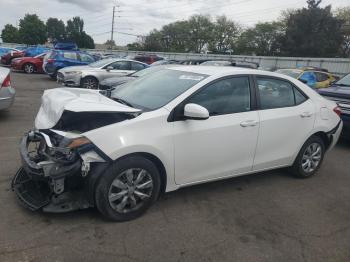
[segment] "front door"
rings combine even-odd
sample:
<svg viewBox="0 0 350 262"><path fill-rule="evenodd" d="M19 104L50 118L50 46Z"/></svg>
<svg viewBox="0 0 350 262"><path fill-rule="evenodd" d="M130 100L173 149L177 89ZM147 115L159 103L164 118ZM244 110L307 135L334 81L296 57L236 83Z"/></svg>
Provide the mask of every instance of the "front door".
<svg viewBox="0 0 350 262"><path fill-rule="evenodd" d="M174 137L175 159L175 177L176 183L181 185L186 184L193 183L235 175L251 171L257 140L259 125L258 113L253 110L251 99L251 90L249 78L246 76L222 79L215 82L204 87L189 98L185 103L193 103L198 104L208 109L210 116L208 120L191 120L175 121L174 124L175 133Z"/></svg>

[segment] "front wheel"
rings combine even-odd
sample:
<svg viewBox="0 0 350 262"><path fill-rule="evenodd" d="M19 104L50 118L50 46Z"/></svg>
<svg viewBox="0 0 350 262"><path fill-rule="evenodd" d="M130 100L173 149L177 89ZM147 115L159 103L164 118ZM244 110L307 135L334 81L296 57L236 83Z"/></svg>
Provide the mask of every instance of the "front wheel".
<svg viewBox="0 0 350 262"><path fill-rule="evenodd" d="M134 156L122 159L110 166L101 178L96 187L95 194L95 200L97 208L106 218L116 221L126 221L134 219L142 215L155 201L158 197L160 190L160 175L158 169L150 160L137 156Z"/></svg>
<svg viewBox="0 0 350 262"><path fill-rule="evenodd" d="M93 77L87 77L83 78L81 82L81 86L82 88L91 89L98 89L99 84L97 79Z"/></svg>
<svg viewBox="0 0 350 262"><path fill-rule="evenodd" d="M25 73L30 74L34 73L35 69L34 65L30 63L28 63L24 65L23 69Z"/></svg>
<svg viewBox="0 0 350 262"><path fill-rule="evenodd" d="M322 163L324 157L325 151L325 146L323 140L317 136L313 136L306 141L299 153L291 169L292 173L297 177L302 178L308 178L314 175L320 167Z"/></svg>

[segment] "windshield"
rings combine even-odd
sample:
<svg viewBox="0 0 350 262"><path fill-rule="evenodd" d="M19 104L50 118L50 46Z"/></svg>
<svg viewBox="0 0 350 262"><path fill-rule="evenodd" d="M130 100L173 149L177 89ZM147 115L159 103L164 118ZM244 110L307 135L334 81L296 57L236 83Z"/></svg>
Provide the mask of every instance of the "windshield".
<svg viewBox="0 0 350 262"><path fill-rule="evenodd" d="M34 58L38 58L43 57L47 54L45 53L41 53L43 54L40 54L34 57Z"/></svg>
<svg viewBox="0 0 350 262"><path fill-rule="evenodd" d="M115 61L115 59L107 59L109 58L105 59L99 60L95 62L89 64L90 67L96 68L100 68L106 65Z"/></svg>
<svg viewBox="0 0 350 262"><path fill-rule="evenodd" d="M350 88L350 74L347 75L335 83L335 84L349 86Z"/></svg>
<svg viewBox="0 0 350 262"><path fill-rule="evenodd" d="M280 69L275 72L286 75L292 77L296 79L299 77L302 72L301 70L293 69Z"/></svg>
<svg viewBox="0 0 350 262"><path fill-rule="evenodd" d="M184 92L205 79L207 75L168 69L163 69L133 81L127 83L112 92L111 98L116 98L121 99L135 107L147 110L153 110L162 107Z"/></svg>
<svg viewBox="0 0 350 262"><path fill-rule="evenodd" d="M140 77L146 75L150 73L156 72L161 70L165 68L161 66L157 66L155 67L150 67L136 72L132 74L131 75L131 76L136 77Z"/></svg>

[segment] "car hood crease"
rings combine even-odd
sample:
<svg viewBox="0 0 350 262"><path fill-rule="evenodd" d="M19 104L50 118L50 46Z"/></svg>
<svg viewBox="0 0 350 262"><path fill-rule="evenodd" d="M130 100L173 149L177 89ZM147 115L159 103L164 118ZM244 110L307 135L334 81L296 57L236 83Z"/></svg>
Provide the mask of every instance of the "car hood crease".
<svg viewBox="0 0 350 262"><path fill-rule="evenodd" d="M35 127L38 129L48 129L55 126L61 117L64 111L79 112L112 112L133 113L140 112L141 110L130 107L112 100L99 93L99 91L82 89L60 88L56 88L58 89L46 90L42 97L42 103L35 121Z"/></svg>

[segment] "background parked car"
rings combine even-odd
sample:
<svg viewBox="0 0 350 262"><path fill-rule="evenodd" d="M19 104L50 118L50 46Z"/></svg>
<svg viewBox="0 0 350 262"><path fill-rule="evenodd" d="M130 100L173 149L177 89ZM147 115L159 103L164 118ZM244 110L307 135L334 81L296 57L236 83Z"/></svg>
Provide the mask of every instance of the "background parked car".
<svg viewBox="0 0 350 262"><path fill-rule="evenodd" d="M2 56L1 57L1 63L5 65L9 65L14 58L23 57L25 53L24 50L20 50L14 49L7 53Z"/></svg>
<svg viewBox="0 0 350 262"><path fill-rule="evenodd" d="M100 60L85 66L77 66L67 67L62 69L58 71L57 78L59 82L62 82L67 85L75 86L79 86L83 88L92 89L98 89L100 81L104 80L104 79L116 76L125 76L148 67L147 64L132 60L122 59L103 59L105 60Z"/></svg>
<svg viewBox="0 0 350 262"><path fill-rule="evenodd" d="M11 85L10 74L10 70L6 68L2 67L0 67L0 110L3 110L8 108L13 104L15 97L15 90Z"/></svg>
<svg viewBox="0 0 350 262"><path fill-rule="evenodd" d="M148 74L153 73L158 71L169 67L169 66L173 67L176 65L160 65L158 66L152 66L148 68L141 70L126 76L123 76L108 78L100 82L99 89L105 90L110 89L116 87L125 83L136 79L137 78L144 76Z"/></svg>
<svg viewBox="0 0 350 262"><path fill-rule="evenodd" d="M150 65L151 64L157 61L164 60L164 58L157 55L152 55L140 54L135 56L134 60L142 62Z"/></svg>
<svg viewBox="0 0 350 262"><path fill-rule="evenodd" d="M309 86L313 88L326 88L330 86L332 82L334 82L336 79L333 75L329 73L324 70L317 68L302 68L298 69L280 69L275 72L290 76L299 80L303 82Z"/></svg>
<svg viewBox="0 0 350 262"><path fill-rule="evenodd" d="M333 84L328 88L324 89L319 89L318 92L327 99L335 101L337 103L341 110L341 117L343 121L343 129L342 136L348 139L350 139L350 74L349 74L344 77Z"/></svg>
<svg viewBox="0 0 350 262"><path fill-rule="evenodd" d="M85 52L70 50L54 50L50 52L44 57L43 68L43 69L52 79L56 79L58 70L70 66L82 65L86 65L91 63L95 61L94 57L89 54Z"/></svg>
<svg viewBox="0 0 350 262"><path fill-rule="evenodd" d="M24 71L25 73L30 74L35 72L39 73L43 73L43 61L46 54L47 53L43 53L34 57L26 57L16 58L12 60L11 64L11 68L14 70Z"/></svg>
<svg viewBox="0 0 350 262"><path fill-rule="evenodd" d="M24 51L24 56L27 57L34 57L42 54L45 53L49 52L52 49L45 47L39 46L35 46L33 47L29 47L22 51Z"/></svg>

